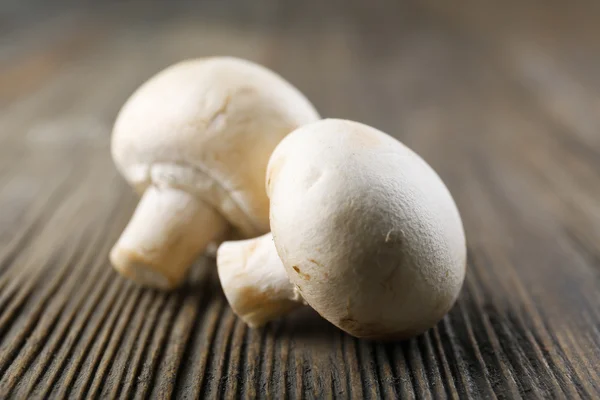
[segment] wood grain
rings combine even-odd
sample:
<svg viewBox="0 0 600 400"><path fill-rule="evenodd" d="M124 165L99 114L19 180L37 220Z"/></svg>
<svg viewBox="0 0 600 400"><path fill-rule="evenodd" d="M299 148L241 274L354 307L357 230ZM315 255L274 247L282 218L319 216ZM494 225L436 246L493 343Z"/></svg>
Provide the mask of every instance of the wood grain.
<svg viewBox="0 0 600 400"><path fill-rule="evenodd" d="M452 7L439 2L283 1L262 0L255 2L121 2L74 5L65 1L27 13L15 3L0 18L6 41L0 41L0 398L274 398L439 399L596 398L600 396L600 94L600 6L582 0L568 6L558 2L464 2ZM183 289L168 294L139 288L115 274L106 257L135 206L136 198L111 165L109 146L110 129L119 108L134 89L151 75L179 59L229 53L265 64L297 85L324 115L362 121L394 135L423 156L447 183L461 211L468 239L469 261L466 283L457 304L440 323L422 336L400 343L378 343L351 338L305 308L260 330L249 329L232 314L222 293L212 259L199 258Z"/></svg>

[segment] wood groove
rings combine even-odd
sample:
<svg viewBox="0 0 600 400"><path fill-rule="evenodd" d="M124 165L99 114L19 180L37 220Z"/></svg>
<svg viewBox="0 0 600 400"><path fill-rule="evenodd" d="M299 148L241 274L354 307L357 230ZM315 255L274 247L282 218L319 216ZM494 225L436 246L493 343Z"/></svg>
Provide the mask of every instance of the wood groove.
<svg viewBox="0 0 600 400"><path fill-rule="evenodd" d="M417 347L417 339L413 338L408 341L407 351L408 355L407 359L409 368L412 372L412 380L413 388L417 398L428 399L428 400L433 398L428 386L428 382L426 378L424 365Z"/></svg>
<svg viewBox="0 0 600 400"><path fill-rule="evenodd" d="M54 186L43 199L33 204L29 209L24 222L12 236L10 242L0 250L0 291L8 281L10 267L16 259L18 253L24 249L27 241L31 239L35 231L40 228L48 217L46 213L57 205L56 203L62 194L61 189L65 189L68 183L67 178ZM53 213L47 213L51 216Z"/></svg>
<svg viewBox="0 0 600 400"><path fill-rule="evenodd" d="M460 350L457 341L457 336L448 317L443 318L443 324L445 335L447 338L447 344L452 353L454 365L453 374L457 375L454 379L461 384L457 388L461 397L471 398L475 398L475 396L471 391L471 386L470 377L465 373L468 371L466 363L462 354L462 350Z"/></svg>
<svg viewBox="0 0 600 400"><path fill-rule="evenodd" d="M124 382L128 364L133 357L133 345L125 346L125 350L121 352L116 356L120 357L115 361L114 366L111 370L114 371L114 377L112 380L113 384L108 395L103 391L101 395L104 398L117 399L121 391ZM137 310L139 311L135 313L135 318L132 322L132 327L129 337L128 335L129 340L125 339L126 343L132 342L139 337L145 321L144 317L149 313L152 298L148 292L144 292L142 295L141 305Z"/></svg>
<svg viewBox="0 0 600 400"><path fill-rule="evenodd" d="M500 371L499 373L502 378L501 382L509 387L503 391L515 399L520 397L514 374L510 367L506 362L506 356L502 349L502 347L495 329L490 321L490 317L484 307L482 297L478 289L482 284L483 280L479 276L479 272L480 268L478 262L479 260L473 252L469 251L471 263L478 265L478 267L471 268L471 275L472 279L475 284L470 284L469 277L466 283L477 307L477 314L482 315L482 321L487 339L491 345L491 350L495 363Z"/></svg>
<svg viewBox="0 0 600 400"><path fill-rule="evenodd" d="M402 378L400 382L402 389L402 398L414 399L418 398L418 389L416 386L414 374L410 367L410 363L406 354L406 348L408 345L408 341L405 341L402 346L396 346L394 354L394 358L396 362L399 366L399 376Z"/></svg>
<svg viewBox="0 0 600 400"><path fill-rule="evenodd" d="M67 332L67 328L72 324L76 317L76 313L78 313L83 305L85 296L92 288L98 277L102 271L98 270L91 275L93 279L88 281L81 292L73 309L62 321L62 324L57 327L56 331L59 332L50 345L46 346L43 352L39 357L33 370L28 382L23 391L24 396L29 396L32 392L34 387L39 381L45 370L50 362L52 357L57 356L56 352L64 342Z"/></svg>
<svg viewBox="0 0 600 400"><path fill-rule="evenodd" d="M506 271L511 273L508 274L514 291L515 287L519 296L525 300L523 303L529 316L531 321L535 323L537 328L537 332L545 333L545 329L539 315L531 305L533 304L526 291L516 277L516 273L512 269L512 267L508 262ZM561 392L566 389L570 392L568 396L574 396L571 386L562 387L556 383L556 372L551 370L546 356L542 353L540 345L529 331L524 331L526 338L531 345L531 349L535 352L542 366L553 379L551 381L556 396L556 392L562 393L562 395L567 395ZM510 206L508 200L503 198L503 204ZM523 324L523 322L520 315L518 317L519 324ZM494 199L502 198L500 195Z"/></svg>
<svg viewBox="0 0 600 400"><path fill-rule="evenodd" d="M54 353L48 353L46 363L54 362L57 368L48 368L49 374L45 381L45 386L40 387L39 391L35 391L42 397L44 397L58 377L58 373L66 361L66 359L73 349L73 346L79 338L80 334L84 328L84 325L90 317L93 311L100 300L100 296L106 289L110 274L108 270L105 270L98 286L102 289L95 293L90 301L91 305L84 310L82 316L78 321L76 319L76 324L66 337L61 344L58 354ZM33 378L26 390L27 395L32 394L36 380L41 382L41 378L45 372L43 365L41 362L37 373L33 374L37 378ZM49 358L55 358L52 360Z"/></svg>
<svg viewBox="0 0 600 400"><path fill-rule="evenodd" d="M524 332L522 338L532 346L527 348L531 351L540 356L540 358L536 360L541 368L544 369L546 374L553 376L553 373L550 369L545 359L541 355L539 346L529 334L525 330L518 329L519 332ZM506 267L506 272L508 272L508 279L515 285L516 283L517 294L528 301L524 288L519 287L518 283L514 281L510 265L507 262ZM517 326L523 326L523 318L515 312L511 317L516 325ZM534 371L537 369L528 361L524 361L528 358L524 353L522 356L522 360L527 369L526 371ZM553 391L561 393L560 388L554 380L550 382L553 387ZM518 345L519 351L523 353L524 349L523 345ZM538 381L538 387L544 387ZM514 286L511 288L515 290ZM527 304L525 301L523 304Z"/></svg>
<svg viewBox="0 0 600 400"><path fill-rule="evenodd" d="M373 360L372 354L369 353L368 342L362 342L357 344L358 347L357 352L357 359L358 363L361 368L361 380L363 383L365 398L374 399L380 398L381 394L379 390L378 380L374 366L369 360Z"/></svg>
<svg viewBox="0 0 600 400"><path fill-rule="evenodd" d="M247 387L251 385L252 381L249 376L250 374L250 369L247 358L249 353L249 343L250 339L249 330L245 325L241 344L239 358L240 356L239 366L237 371L240 388L238 394L237 394L239 398L246 398L250 397L254 393ZM256 394L253 396L256 397Z"/></svg>
<svg viewBox="0 0 600 400"><path fill-rule="evenodd" d="M430 331L423 336L424 345L425 348L423 352L426 354L426 362L428 374L430 390L435 398L437 399L446 397L441 371L438 367L439 363L436 358L431 341L432 332Z"/></svg>
<svg viewBox="0 0 600 400"><path fill-rule="evenodd" d="M58 367L52 371L55 371L47 379L47 384L46 389L42 389L42 395L47 390L57 377L56 371L58 371L66 360L66 358L73 348L72 347L77 340L85 325L99 301L101 296L107 288L107 284L111 275L110 270L105 268L105 262L101 259L97 259L90 268L92 272L91 276L94 277L94 272L101 275L101 278L97 280L93 279L87 282L88 285L82 293L84 296L89 294L90 302L91 304L86 310L82 301L77 301L75 310L70 315L67 320L68 325L74 318L75 320L74 325L70 330L69 334L63 340L59 339L57 343L50 348L45 362L39 362L37 370L34 374L28 387L25 392L28 394L33 390L33 386L41 377L43 370L52 356L57 362ZM100 247L99 254L106 255L108 250L109 242L105 241L104 245ZM78 310L79 306L84 307L79 320L75 319L75 315ZM63 351L57 354L55 352L55 346L62 344ZM99 290L94 292L94 288ZM67 326L65 324L65 331Z"/></svg>
<svg viewBox="0 0 600 400"><path fill-rule="evenodd" d="M227 374L227 370L230 360L231 344L233 332L233 329L236 323L236 317L230 309L224 307L220 322L219 330L221 334L217 333L215 342L213 358L213 369L214 373L212 377L210 388L208 393L213 396L222 397L228 378Z"/></svg>
<svg viewBox="0 0 600 400"><path fill-rule="evenodd" d="M29 330L27 341L22 346L22 352L13 362L13 366L19 369L11 371L8 375L11 379L7 381L4 385L0 381L0 396L7 396L21 377L26 368L28 367L36 354L42 346L46 345L50 335L57 329L58 320L67 305L66 297L56 299L54 307L50 303L44 315L38 320L36 316L41 313L41 308L32 312L30 316L30 320L31 324L36 324L35 327L26 325L25 329ZM81 277L79 274L71 274L64 282L61 292L73 293ZM97 240L93 240L82 256L82 259L86 259L89 255L89 251ZM72 253L64 262L68 267L75 259L75 253Z"/></svg>
<svg viewBox="0 0 600 400"><path fill-rule="evenodd" d="M375 360L378 367L378 383L380 386L380 390L383 398L388 399L394 399L398 397L393 384L395 379L391 364L383 344L374 344L376 356Z"/></svg>
<svg viewBox="0 0 600 400"><path fill-rule="evenodd" d="M304 364L299 351L297 351L296 345L294 339L290 343L289 359L290 363L288 367L290 371L288 376L290 384L290 390L289 394L291 398L296 399L304 399Z"/></svg>
<svg viewBox="0 0 600 400"><path fill-rule="evenodd" d="M0 333L4 324L3 320L8 319L11 312L10 307L7 312L7 303L14 294L18 291L18 286L26 285L20 289L21 296L26 296L37 282L35 279L27 279L32 263L23 262L19 263L15 254L20 250L26 249L20 246L25 246L28 233L32 235L36 227L42 227L41 222L33 222L29 230L26 230L20 238L14 242L15 247L7 246L9 250L4 254L1 262L7 262L7 270L0 272L6 274L5 282L9 285L3 292L0 298L0 308L6 310L0 316ZM46 219L47 224L53 227L52 223L57 219L64 217L63 213L68 212L69 208L64 205L70 203L64 202L62 206L56 212L52 212ZM45 207L42 209L52 209L51 207L56 205L58 199L59 189L61 185L57 185L56 191L51 192L49 199L50 207ZM36 240L29 246L35 248L35 244L43 241L38 238L44 234L49 235L47 228L38 233ZM20 298L19 300L13 301L13 307L17 307L24 298ZM11 273L10 266L14 268L20 267L15 274ZM2 279L0 279L0 290L3 287ZM66 200L72 201L74 197L73 195ZM22 279L27 281L22 283ZM70 225L73 226L72 220ZM41 249L40 252L45 253Z"/></svg>
<svg viewBox="0 0 600 400"><path fill-rule="evenodd" d="M148 361L144 366L138 378L138 384L141 382L151 383L156 377L156 371L158 366L158 362L162 356L167 343L167 339L175 316L175 311L181 304L181 300L173 295L169 295L164 309L162 317L158 322L158 328L155 333L148 349L149 354ZM153 385L148 384L136 389L135 398L149 398L151 389Z"/></svg>
<svg viewBox="0 0 600 400"><path fill-rule="evenodd" d="M226 314L227 310L226 306L221 297L215 297L212 304L207 313L208 317L206 344L207 349L200 359L202 367L201 374L201 380L198 386L199 394L193 397L204 398L209 389L207 388L211 383L215 376L211 373L215 352L215 347L219 339L217 334L220 329L224 315Z"/></svg>
<svg viewBox="0 0 600 400"><path fill-rule="evenodd" d="M289 368L291 361L291 345L289 337L287 337L281 341L281 349L282 363L281 374L283 382L281 393L282 397L287 398L291 398L291 391L292 385ZM251 388L256 392L258 392L257 387Z"/></svg>
<svg viewBox="0 0 600 400"><path fill-rule="evenodd" d="M594 393L600 391L600 387L597 382L600 380L600 375L595 367L585 360L584 352L579 344L573 338L573 334L568 331L564 333L566 337L565 341L568 342L568 348L574 350L577 354L584 365L583 370L586 376L584 377L578 376L586 392L586 396L592 397ZM562 358L567 359L566 355L562 354ZM561 347L562 352L564 352Z"/></svg>
<svg viewBox="0 0 600 400"><path fill-rule="evenodd" d="M360 351L361 343L358 339L345 335L348 344L346 348L348 352L348 360L350 367L349 372L350 383L351 381L350 393L352 397L363 398L367 398L368 395L371 388L367 387L364 377L366 374L362 367L363 363Z"/></svg>
<svg viewBox="0 0 600 400"><path fill-rule="evenodd" d="M491 383L488 378L489 374L484 360L474 335L474 331L468 314L464 308L464 303L459 303L458 308L461 314L465 327L473 352L474 357L478 364L482 376L480 378L483 383L480 387L485 390L486 394L480 394L481 397L485 397L496 398Z"/></svg>
<svg viewBox="0 0 600 400"><path fill-rule="evenodd" d="M276 397L273 391L273 384L272 380L274 375L275 359L274 361L275 353L275 344L274 337L275 333L273 325L272 323L265 328L265 334L263 343L264 363L264 371L263 375L264 379L264 387L262 384L260 392L265 394L266 398L274 398Z"/></svg>
<svg viewBox="0 0 600 400"><path fill-rule="evenodd" d="M212 333L214 328L211 324L205 324L204 317L212 313L208 312L211 298L211 286L213 275L209 269L213 265L201 265L203 272L200 279L192 281L192 286L197 296L197 300L195 309L196 317L190 321L190 335L183 349L182 360L194 360L201 364L202 357L210 347L210 343L200 343L202 336L207 332ZM196 363L188 362L184 362L179 368L175 385L175 397L180 396L180 390L187 386L195 386L202 377L202 373L195 373ZM200 393L194 393L194 399Z"/></svg>
<svg viewBox="0 0 600 400"><path fill-rule="evenodd" d="M245 324L238 320L232 329L231 348L229 356L229 361L226 368L226 380L221 386L221 398L233 398L237 395L239 398L239 388L240 384L243 385L243 379L242 374L237 375L239 370L244 371L240 367L243 348L243 344L246 328ZM264 394L268 397L268 392Z"/></svg>
<svg viewBox="0 0 600 400"><path fill-rule="evenodd" d="M120 310L125 298L126 291L122 290L123 283L119 282L113 285L108 293L108 303L104 312L100 314L98 320L91 328L89 335L93 338L97 337L100 333L102 326L106 323L110 325L110 322L113 318L108 314L107 310L111 309ZM66 374L58 390L57 397L65 397L72 389L73 381L77 379L77 375L88 354L88 352L94 343L93 341L83 342L83 347L75 356L66 370ZM102 302L97 305L102 306ZM83 339L83 335L78 338ZM84 330L81 334L85 334ZM85 379L85 375L81 378Z"/></svg>
<svg viewBox="0 0 600 400"><path fill-rule="evenodd" d="M266 397L268 393L267 387L268 383L266 377L267 359L268 355L267 348L267 339L269 335L269 329L268 325L262 329L260 333L258 365L257 364L256 368L259 373L257 381L257 388L259 393L264 393Z"/></svg>
<svg viewBox="0 0 600 400"><path fill-rule="evenodd" d="M133 398L135 386L137 383L139 369L140 371L143 356L150 341L153 330L153 326L164 308L166 304L163 297L157 296L151 309L145 322L145 325L136 343L136 349L126 378L122 385L122 398L126 399Z"/></svg>
<svg viewBox="0 0 600 400"><path fill-rule="evenodd" d="M57 273L51 281L47 288L42 294L36 306L33 310L24 326L14 335L12 340L7 347L3 348L0 352L0 373L3 373L11 360L21 348L24 342L34 328L47 304L51 301L52 297L63 283L63 279L69 270L69 263L75 255L75 250L72 250L71 254L68 254L66 258L67 262L63 263ZM22 296L18 297L0 321L0 326L4 331L24 302L28 299L30 291L34 290L34 284L25 288L22 292Z"/></svg>
<svg viewBox="0 0 600 400"><path fill-rule="evenodd" d="M333 338L334 355L332 364L334 392L334 397L341 397L349 395L347 385L346 364L345 355L343 347L343 337L341 333L336 333ZM389 369L392 369L391 364Z"/></svg>
<svg viewBox="0 0 600 400"><path fill-rule="evenodd" d="M201 370L198 372L201 379L198 383L197 389L198 393L194 393L194 398L204 398L209 384L213 377L208 371L213 362L214 354L213 348L223 315L226 311L226 307L221 297L216 297L209 308L207 314L208 321L206 321L207 333L204 344L207 350L201 355L200 360Z"/></svg>
<svg viewBox="0 0 600 400"><path fill-rule="evenodd" d="M112 361L116 351L123 337L123 333L140 299L141 291L135 290L130 298L118 320L117 324L114 330L110 335L110 340L105 349L101 359L97 363L97 368L94 373L90 373L90 375L93 379L90 387L85 394L85 398L96 398L100 389L100 385L104 385L105 375Z"/></svg>
<svg viewBox="0 0 600 400"><path fill-rule="evenodd" d="M535 396L542 396L542 393L539 391L542 386L537 378L537 376L531 373L536 370L531 364L523 350L523 345L520 340L513 335L512 330L507 325L507 321L498 321L500 323L502 338L500 343L504 342L505 350L510 357L517 374L524 374L533 375L529 382L521 382L521 392L533 392ZM501 276L497 276L492 275L492 278L496 279L497 282L503 282L504 280ZM511 272L510 265L505 265L509 272ZM510 347L507 344L509 341L513 343ZM521 332L521 330L516 330L517 332ZM479 193L483 193L483 191L479 191ZM518 294L522 295L522 291ZM557 390L556 385L554 390ZM513 314L514 310L510 313Z"/></svg>
<svg viewBox="0 0 600 400"><path fill-rule="evenodd" d="M104 352L113 329L117 321L117 316L124 311L132 292L131 287L127 285L124 289L122 288L118 294L118 298L115 304L115 310L118 311L111 315L108 315L103 325L98 327L96 332L98 340L92 348L87 350L82 354L86 355L80 359L82 363L76 366L75 370L81 368L83 379L74 379L71 387L71 382L67 379L65 386L65 391L58 395L66 395L68 391L77 398L84 398L88 388L90 381L93 377L98 367L101 355ZM86 369L85 365L88 357L92 357ZM79 389L74 393L75 389L79 384ZM94 348L97 350L93 353Z"/></svg>
<svg viewBox="0 0 600 400"><path fill-rule="evenodd" d="M274 359L273 370L272 385L274 393L271 397L279 396L283 398L287 398L289 393L287 384L288 374L287 368L289 360L289 356L287 336L284 332L285 324L283 321L277 321L270 324L273 334L273 354ZM261 350L254 344L258 341L250 339L254 337L252 330L246 330L246 336L248 341L246 346L245 369L250 372L245 381L243 396L250 397L256 397L260 390L258 383L254 378L256 369L253 361Z"/></svg>
<svg viewBox="0 0 600 400"><path fill-rule="evenodd" d="M163 369L158 371L158 375L163 383L156 386L159 390L157 394L152 394L153 397L164 398L173 396L176 384L180 374L180 367L182 358L186 352L192 332L193 326L193 322L197 317L198 313L198 309L196 305L198 301L198 297L194 296L188 296L184 298L179 311L174 320L171 337L168 342L171 345L165 351L165 360L159 365Z"/></svg>
<svg viewBox="0 0 600 400"><path fill-rule="evenodd" d="M450 369L448 357L446 355L439 332L440 328L439 324L434 328L432 333L435 339L436 347L437 352L441 361L442 368L444 375L445 385L445 389L448 393L448 397L454 400L459 399L459 395L456 388Z"/></svg>
<svg viewBox="0 0 600 400"><path fill-rule="evenodd" d="M557 382L563 392L567 392L569 397L570 396L574 397L576 393L582 398L590 397L590 393L581 393L586 391L586 388L579 385L571 383L574 376L580 379L579 374L567 360L566 358L560 355L561 345L559 341L555 341L555 345L556 349L551 353L540 338L536 335L532 333L533 339L535 341L548 365L549 369L552 371ZM567 376L572 379L567 380Z"/></svg>

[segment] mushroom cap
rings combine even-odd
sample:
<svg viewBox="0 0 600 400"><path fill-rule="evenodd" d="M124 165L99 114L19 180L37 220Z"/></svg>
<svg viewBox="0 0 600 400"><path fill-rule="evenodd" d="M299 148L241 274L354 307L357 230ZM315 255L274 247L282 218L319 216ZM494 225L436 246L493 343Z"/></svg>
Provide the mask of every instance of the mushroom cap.
<svg viewBox="0 0 600 400"><path fill-rule="evenodd" d="M301 125L318 120L319 116L309 101L294 87L272 71L251 62L229 57L215 57L184 61L167 68L142 85L128 100L120 112L114 127L112 139L112 155L119 171L138 193L142 193L150 184L172 186L197 195L200 199L216 209L244 236L253 236L268 231L268 200L265 193L264 178L269 157L274 148L283 137Z"/></svg>
<svg viewBox="0 0 600 400"><path fill-rule="evenodd" d="M308 304L326 319L354 336L381 339L401 339L420 333L431 327L447 313L457 298L465 276L466 244L461 218L449 191L436 173L423 159L391 136L363 124L344 120L327 119L303 126L286 137L277 147L271 157L267 173L267 189L271 202L270 219L275 245L290 278Z"/></svg>

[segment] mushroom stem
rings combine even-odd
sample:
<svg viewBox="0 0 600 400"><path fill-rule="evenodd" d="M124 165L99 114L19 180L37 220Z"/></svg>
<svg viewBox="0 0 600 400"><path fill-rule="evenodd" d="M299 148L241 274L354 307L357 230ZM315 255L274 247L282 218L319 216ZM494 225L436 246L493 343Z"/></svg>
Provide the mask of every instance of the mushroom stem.
<svg viewBox="0 0 600 400"><path fill-rule="evenodd" d="M110 259L115 268L121 273L142 285L162 289L171 289L181 284L191 264L194 260L210 243L224 234L227 228L227 223L219 213L196 197L182 190L170 187L149 186L144 193L129 223L110 253Z"/></svg>
<svg viewBox="0 0 600 400"><path fill-rule="evenodd" d="M270 321L288 313L295 308L305 304L296 287L290 282L284 266L277 253L271 233L254 239L224 242L220 246L217 253L217 264L220 281L228 301L233 310L245 323L254 328L265 324Z"/></svg>

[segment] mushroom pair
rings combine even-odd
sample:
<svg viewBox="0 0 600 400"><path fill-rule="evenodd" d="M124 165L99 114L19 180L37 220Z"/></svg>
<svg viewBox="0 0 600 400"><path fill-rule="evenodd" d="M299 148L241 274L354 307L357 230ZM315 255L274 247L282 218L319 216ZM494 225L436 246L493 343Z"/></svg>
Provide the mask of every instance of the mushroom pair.
<svg viewBox="0 0 600 400"><path fill-rule="evenodd" d="M195 61L169 68L141 88L130 100L119 116L113 138L113 156L126 178L144 195L129 225L110 255L114 265L123 273L144 284L171 288L181 281L188 265L209 243L235 233L237 238L257 236L271 229L271 233L252 239L224 242L217 251L218 273L226 296L235 313L252 327L260 326L306 303L335 325L356 337L399 339L421 333L439 321L455 302L465 276L466 244L460 216L450 193L433 169L415 153L390 136L371 127L352 121L319 118L310 103L297 91L279 77L261 67L239 60L225 58ZM224 79L223 93L213 88Z"/></svg>

